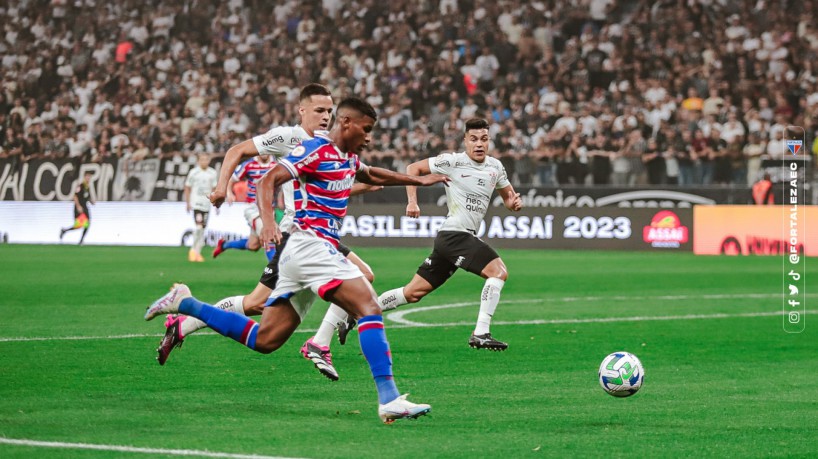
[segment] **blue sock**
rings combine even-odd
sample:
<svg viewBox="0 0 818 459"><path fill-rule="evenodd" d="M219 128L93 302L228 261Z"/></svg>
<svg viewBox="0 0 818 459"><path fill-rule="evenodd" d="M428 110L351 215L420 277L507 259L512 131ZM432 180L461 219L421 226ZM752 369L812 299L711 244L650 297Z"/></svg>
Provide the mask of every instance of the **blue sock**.
<svg viewBox="0 0 818 459"><path fill-rule="evenodd" d="M274 244L270 244L268 248L265 251L266 256L268 260L268 263L272 261L276 253L276 249Z"/></svg>
<svg viewBox="0 0 818 459"><path fill-rule="evenodd" d="M232 249L247 250L248 239L243 239L229 241L226 241L223 245L223 249Z"/></svg>
<svg viewBox="0 0 818 459"><path fill-rule="evenodd" d="M358 328L360 345L369 365L376 384L380 404L385 404L397 398L399 393L393 378L391 353L384 329L382 315L370 315L361 318L358 322Z"/></svg>
<svg viewBox="0 0 818 459"><path fill-rule="evenodd" d="M229 337L255 351L255 345L259 324L248 317L233 312L225 311L210 305L204 303L192 297L181 300L179 311L180 313L198 318L207 324L210 328L223 335Z"/></svg>

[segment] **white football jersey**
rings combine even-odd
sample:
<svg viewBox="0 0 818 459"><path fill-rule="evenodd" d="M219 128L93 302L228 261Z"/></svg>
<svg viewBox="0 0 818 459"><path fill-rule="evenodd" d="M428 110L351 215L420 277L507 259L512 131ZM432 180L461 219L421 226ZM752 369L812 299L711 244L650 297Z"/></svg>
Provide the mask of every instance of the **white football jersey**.
<svg viewBox="0 0 818 459"><path fill-rule="evenodd" d="M185 182L185 186L190 188L190 199L191 207L196 210L206 212L210 210L211 204L209 198L210 194L216 186L218 179L218 173L211 167L204 169L197 166L189 172Z"/></svg>
<svg viewBox="0 0 818 459"><path fill-rule="evenodd" d="M272 155L276 161L281 158L286 157L295 146L303 140L313 138L299 125L294 126L281 126L273 128L265 133L252 138L259 155ZM295 214L293 192L293 182L289 181L281 187L285 203L284 216L279 225L282 231L289 231L292 225Z"/></svg>
<svg viewBox="0 0 818 459"><path fill-rule="evenodd" d="M494 190L504 188L510 185L506 172L500 161L492 157L488 157L481 163L471 160L465 152L443 153L430 159L429 164L431 172L446 175L452 180L446 188L448 215L440 230L445 231L462 231L477 234L481 223L487 211Z"/></svg>

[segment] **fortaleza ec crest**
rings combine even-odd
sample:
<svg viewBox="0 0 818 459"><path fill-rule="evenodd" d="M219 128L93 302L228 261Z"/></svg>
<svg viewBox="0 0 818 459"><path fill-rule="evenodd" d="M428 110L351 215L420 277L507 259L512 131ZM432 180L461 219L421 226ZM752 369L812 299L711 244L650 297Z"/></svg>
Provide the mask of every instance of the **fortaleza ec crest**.
<svg viewBox="0 0 818 459"><path fill-rule="evenodd" d="M801 149L803 145L803 141L801 140L786 140L786 145L790 153L794 156L798 156Z"/></svg>

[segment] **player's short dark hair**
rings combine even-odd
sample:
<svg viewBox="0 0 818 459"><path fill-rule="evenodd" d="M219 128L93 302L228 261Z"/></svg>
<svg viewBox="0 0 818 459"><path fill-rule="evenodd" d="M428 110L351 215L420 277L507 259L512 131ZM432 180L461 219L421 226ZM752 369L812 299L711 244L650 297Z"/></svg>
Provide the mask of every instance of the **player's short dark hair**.
<svg viewBox="0 0 818 459"><path fill-rule="evenodd" d="M338 106L338 110L339 114L343 109L351 109L356 111L377 121L377 114L374 108L366 101L358 97L347 97L340 102Z"/></svg>
<svg viewBox="0 0 818 459"><path fill-rule="evenodd" d="M331 92L326 86L316 83L310 83L303 87L300 93L299 100L303 101L315 95L324 96L332 96Z"/></svg>
<svg viewBox="0 0 818 459"><path fill-rule="evenodd" d="M489 128L489 123L486 119L480 118L472 118L465 122L465 131L487 129Z"/></svg>

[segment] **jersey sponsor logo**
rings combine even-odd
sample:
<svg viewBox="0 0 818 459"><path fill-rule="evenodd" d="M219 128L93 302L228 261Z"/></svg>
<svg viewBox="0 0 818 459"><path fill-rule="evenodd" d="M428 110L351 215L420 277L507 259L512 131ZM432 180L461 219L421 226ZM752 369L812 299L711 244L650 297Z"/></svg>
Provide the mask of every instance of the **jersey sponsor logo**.
<svg viewBox="0 0 818 459"><path fill-rule="evenodd" d="M296 165L299 169L303 168L309 165L317 159L319 158L319 154L315 153L310 156L305 159L305 160L298 163Z"/></svg>
<svg viewBox="0 0 818 459"><path fill-rule="evenodd" d="M276 143L282 143L284 142L284 138L280 135L267 140L264 140L262 143L263 146L268 147L273 145Z"/></svg>
<svg viewBox="0 0 818 459"><path fill-rule="evenodd" d="M290 143L293 144L301 143L302 139L297 137L293 137L290 139Z"/></svg>
<svg viewBox="0 0 818 459"><path fill-rule="evenodd" d="M486 180L482 178L478 178L478 182L477 180L478 186L484 186L486 185L485 181Z"/></svg>
<svg viewBox="0 0 818 459"><path fill-rule="evenodd" d="M350 189L355 179L354 175L346 178L341 180L329 181L327 184L327 189L330 191L340 191ZM338 167L338 163L336 163L336 168Z"/></svg>

